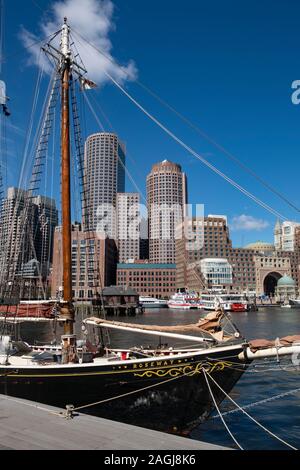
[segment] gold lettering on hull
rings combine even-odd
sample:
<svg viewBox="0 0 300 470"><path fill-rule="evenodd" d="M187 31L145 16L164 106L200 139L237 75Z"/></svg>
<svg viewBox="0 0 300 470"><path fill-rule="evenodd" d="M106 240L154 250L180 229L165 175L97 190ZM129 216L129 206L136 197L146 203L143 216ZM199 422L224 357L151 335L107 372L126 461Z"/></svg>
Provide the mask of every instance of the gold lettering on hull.
<svg viewBox="0 0 300 470"><path fill-rule="evenodd" d="M152 370L144 371L140 373L135 372L134 375L138 377L145 378L150 378L155 377L162 378L166 377L175 378L181 376L179 375L191 377L202 373L204 368L206 372L211 373L217 371L222 371L226 368L231 368L234 364L231 362L227 362L222 361L214 363L208 362L201 362L203 363L185 365L177 367L173 367L166 370Z"/></svg>

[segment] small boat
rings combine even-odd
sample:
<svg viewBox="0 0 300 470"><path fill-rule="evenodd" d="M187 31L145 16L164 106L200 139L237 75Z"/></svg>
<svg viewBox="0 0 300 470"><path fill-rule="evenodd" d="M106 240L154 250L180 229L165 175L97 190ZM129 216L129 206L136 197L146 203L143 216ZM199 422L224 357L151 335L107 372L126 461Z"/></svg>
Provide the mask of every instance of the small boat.
<svg viewBox="0 0 300 470"><path fill-rule="evenodd" d="M292 306L296 307L300 307L300 299L289 299L289 304Z"/></svg>
<svg viewBox="0 0 300 470"><path fill-rule="evenodd" d="M176 300L170 300L168 303L168 307L172 309L182 309L187 310L192 308L190 303L187 302L183 300L179 300L180 299Z"/></svg>
<svg viewBox="0 0 300 470"><path fill-rule="evenodd" d="M168 304L169 308L176 309L186 309L184 310L193 309L197 309L199 304L199 299L194 294L187 292L177 292L172 296L168 302Z"/></svg>
<svg viewBox="0 0 300 470"><path fill-rule="evenodd" d="M140 296L139 299L139 303L141 307L149 309L156 308L167 308L168 306L168 302L165 300L154 298L155 297Z"/></svg>
<svg viewBox="0 0 300 470"><path fill-rule="evenodd" d="M246 312L247 310L247 306L245 304L241 303L233 303L231 306L231 311L234 312Z"/></svg>

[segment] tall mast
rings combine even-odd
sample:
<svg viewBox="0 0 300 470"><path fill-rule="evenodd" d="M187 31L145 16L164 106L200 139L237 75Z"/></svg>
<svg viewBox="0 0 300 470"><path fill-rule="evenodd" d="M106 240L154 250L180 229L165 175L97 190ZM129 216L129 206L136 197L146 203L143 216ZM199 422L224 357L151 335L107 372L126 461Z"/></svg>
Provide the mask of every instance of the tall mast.
<svg viewBox="0 0 300 470"><path fill-rule="evenodd" d="M62 28L60 49L61 55L61 124L61 183L62 205L62 234L63 256L63 284L64 300L65 304L64 309L64 315L68 321L65 322L64 331L65 335L73 335L74 311L72 304L72 272L71 249L71 188L70 165L70 118L69 93L71 69L70 34L69 26L67 24L67 19L66 17Z"/></svg>

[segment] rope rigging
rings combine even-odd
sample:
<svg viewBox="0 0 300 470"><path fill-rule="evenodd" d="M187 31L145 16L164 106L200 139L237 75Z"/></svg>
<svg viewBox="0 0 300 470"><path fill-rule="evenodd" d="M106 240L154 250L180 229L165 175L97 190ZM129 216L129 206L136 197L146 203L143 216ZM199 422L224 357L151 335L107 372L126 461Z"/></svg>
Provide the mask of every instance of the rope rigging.
<svg viewBox="0 0 300 470"><path fill-rule="evenodd" d="M242 193L249 198L276 217L282 220L288 219L283 215L261 200L237 183L232 179L222 172L216 167L209 162L202 156L194 150L178 137L157 119L149 112L128 93L108 72L104 72L105 74L123 94L153 122L159 127L177 143L205 165Z"/></svg>
<svg viewBox="0 0 300 470"><path fill-rule="evenodd" d="M99 263L95 260L97 235L93 229L91 219L91 214L90 210L91 206L89 195L86 171L84 159L84 145L81 130L80 119L76 96L76 82L72 79L71 88L71 100L73 120L74 136L77 161L76 161L79 174L81 208L83 220L83 230L86 235L85 240L85 257L87 282L93 293L93 296L97 297L97 292L99 293L103 312L104 310L104 303L102 295L102 291L104 286L100 269Z"/></svg>
<svg viewBox="0 0 300 470"><path fill-rule="evenodd" d="M130 94L107 72L105 70L104 73L109 80L139 109L153 122L159 127L176 142L215 173L217 174L230 184L256 203L257 204L269 212L277 218L281 220L287 220L287 217L286 217L261 200L232 179L213 165L206 159L186 144L164 125L153 115L149 112ZM91 46L101 54L102 54L101 50L85 39L76 31L73 30L76 35L83 39L85 42Z"/></svg>
<svg viewBox="0 0 300 470"><path fill-rule="evenodd" d="M228 399L236 406L239 411L243 413L252 421L258 426L271 436L293 450L299 450L279 437L272 432L254 418L243 408L236 402L227 394L213 377L203 368L203 371L205 375L205 377L208 376L209 378L214 384L226 397Z"/></svg>
<svg viewBox="0 0 300 470"><path fill-rule="evenodd" d="M139 86L166 108L174 114L181 120L226 156L233 161L247 173L253 177L267 189L278 197L293 209L299 213L300 209L277 189L265 180L252 169L240 160L223 146L221 145L195 124L163 99L140 81L136 78L135 82ZM85 38L77 31L73 29L74 33L105 58L114 65L118 67L125 77L130 78L129 72L111 56L105 53L105 52L90 41Z"/></svg>
<svg viewBox="0 0 300 470"><path fill-rule="evenodd" d="M12 243L14 234L12 225L7 241L8 267L4 284L4 296L11 298L16 290L16 285L19 284L17 288L21 294L20 276L18 276L18 272L25 264L30 259L32 254L33 259L37 259L34 241L36 239L38 227L35 223L36 214L32 204L33 200L41 186L43 171L48 155L48 145L58 97L59 95L59 83L56 74L54 74L49 84L48 90L40 119L40 123L33 141L32 147L36 147L36 151L28 152L30 141L30 136L29 134L25 148L24 157L20 180L22 183L19 187L26 186L26 191L19 190L14 212L14 219L18 220L19 228L18 243ZM47 261L47 254L43 248L43 240L42 242L41 265L37 265L40 282L42 287L43 272ZM31 173L28 183L26 184L27 178L25 172L26 164L31 154L34 156ZM39 89L42 76L39 76L34 101L33 108L35 109L38 101ZM41 215L45 213L45 207L42 202L40 209ZM29 128L30 134L33 127L33 113ZM45 299L45 292L43 289L43 296Z"/></svg>

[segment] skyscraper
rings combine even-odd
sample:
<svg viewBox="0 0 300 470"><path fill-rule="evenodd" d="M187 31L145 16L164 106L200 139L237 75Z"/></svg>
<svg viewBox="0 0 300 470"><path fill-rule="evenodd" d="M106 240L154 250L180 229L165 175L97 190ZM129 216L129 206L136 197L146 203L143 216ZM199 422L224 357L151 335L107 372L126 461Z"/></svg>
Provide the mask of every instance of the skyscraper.
<svg viewBox="0 0 300 470"><path fill-rule="evenodd" d="M119 255L119 263L125 263L129 260L136 260L140 258L140 199L138 193L117 193L117 239Z"/></svg>
<svg viewBox="0 0 300 470"><path fill-rule="evenodd" d="M103 132L96 133L88 137L85 146L85 200L83 205L84 225L90 230L107 233L112 238L116 238L116 202L117 192L121 193L125 191L125 147L116 134L110 133Z"/></svg>
<svg viewBox="0 0 300 470"><path fill-rule="evenodd" d="M164 160L163 162L153 165L151 173L147 176L147 195L149 226L149 257L151 263L175 263L175 228L183 219L187 202L187 190L186 175L183 173L180 165Z"/></svg>
<svg viewBox="0 0 300 470"><path fill-rule="evenodd" d="M23 236L25 220L29 220L25 213L25 203L27 194L24 190L16 188L8 188L7 197L2 200L0 231L0 273L1 285L7 283L21 267L21 261L28 261L28 252L30 248L29 237L25 237ZM21 250L23 253L22 258L20 254ZM26 239L26 247L24 242ZM36 214L34 215L37 221Z"/></svg>
<svg viewBox="0 0 300 470"><path fill-rule="evenodd" d="M24 190L12 187L8 189L7 196L2 203L1 212L0 235L0 273L1 283L6 282L10 280L23 271L27 263L33 259L37 261L41 274L47 277L52 260L53 238L54 231L58 221L58 214L54 200L46 197L40 196L33 198Z"/></svg>

